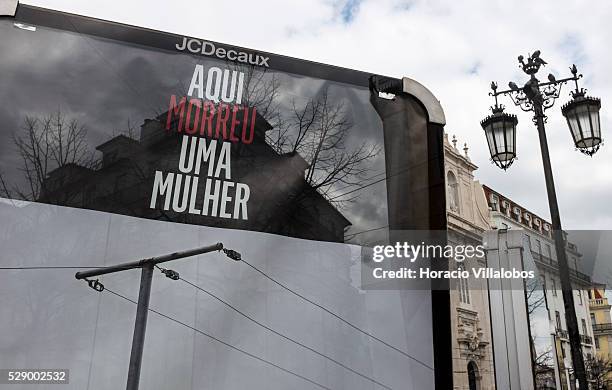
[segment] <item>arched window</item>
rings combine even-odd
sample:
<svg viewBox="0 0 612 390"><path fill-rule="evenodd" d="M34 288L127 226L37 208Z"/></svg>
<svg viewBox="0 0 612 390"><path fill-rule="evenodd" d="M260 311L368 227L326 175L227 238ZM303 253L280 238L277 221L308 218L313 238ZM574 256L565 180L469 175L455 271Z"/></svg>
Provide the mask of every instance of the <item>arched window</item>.
<svg viewBox="0 0 612 390"><path fill-rule="evenodd" d="M456 177L450 170L447 174L447 189L448 196L447 196L449 204L450 210L455 211L459 211L459 192L458 183Z"/></svg>
<svg viewBox="0 0 612 390"><path fill-rule="evenodd" d="M469 390L480 390L479 381L479 377L478 368L476 364L472 361L471 360L468 364L467 368L468 376Z"/></svg>

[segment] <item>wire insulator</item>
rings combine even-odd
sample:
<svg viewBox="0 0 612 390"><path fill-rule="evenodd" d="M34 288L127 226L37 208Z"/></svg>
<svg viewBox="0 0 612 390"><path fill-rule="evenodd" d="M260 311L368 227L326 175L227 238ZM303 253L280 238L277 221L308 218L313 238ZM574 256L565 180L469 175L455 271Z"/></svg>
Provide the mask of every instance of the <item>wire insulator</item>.
<svg viewBox="0 0 612 390"><path fill-rule="evenodd" d="M179 273L173 270L166 269L161 272L164 273L166 277L171 279L172 280L179 280L180 278Z"/></svg>
<svg viewBox="0 0 612 390"><path fill-rule="evenodd" d="M228 257L233 260L237 261L241 261L241 254L238 252L230 249L224 248L223 251L226 255Z"/></svg>
<svg viewBox="0 0 612 390"><path fill-rule="evenodd" d="M104 289L104 285L101 283L100 283L98 279L94 280L90 280L86 279L87 282L89 286L90 287L98 292L102 292Z"/></svg>

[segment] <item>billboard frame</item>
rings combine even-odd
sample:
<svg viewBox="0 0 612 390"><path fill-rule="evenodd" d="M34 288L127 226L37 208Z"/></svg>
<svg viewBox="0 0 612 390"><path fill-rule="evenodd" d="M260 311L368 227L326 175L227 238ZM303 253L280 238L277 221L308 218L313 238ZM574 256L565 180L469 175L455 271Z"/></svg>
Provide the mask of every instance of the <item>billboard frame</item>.
<svg viewBox="0 0 612 390"><path fill-rule="evenodd" d="M0 18L15 19L16 24L36 25L134 44L172 53L183 53L177 49L188 40L198 42L200 47L207 43L219 48L247 53L269 59L260 64L274 70L369 88L373 98L372 73L295 58L162 31L103 20L24 4L18 4L18 0L0 0ZM402 222L394 225L390 220L390 229L446 230L446 188L444 170L444 158L443 135L446 122L443 109L438 99L425 86L410 78L405 77L401 79L382 76L378 76L399 87L394 93L410 107L419 112L423 123L412 125L410 118L404 118L402 123L418 129L421 145L426 145L427 168L425 177L426 188L410 188L410 183L402 183L404 193L411 194L419 192L430 206L425 210L416 206L411 208L416 210L395 210L406 216L412 216L418 212L424 215L425 219L406 224ZM450 290L431 290L432 306L433 342L434 374L435 388L440 390L452 387L452 353ZM397 220L406 222L406 218L398 217Z"/></svg>

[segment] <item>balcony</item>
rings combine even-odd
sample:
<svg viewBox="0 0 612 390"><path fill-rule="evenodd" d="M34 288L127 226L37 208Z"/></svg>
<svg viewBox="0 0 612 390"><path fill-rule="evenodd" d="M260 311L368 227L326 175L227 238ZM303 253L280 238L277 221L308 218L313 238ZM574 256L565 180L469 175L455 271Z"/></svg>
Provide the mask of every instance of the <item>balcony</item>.
<svg viewBox="0 0 612 390"><path fill-rule="evenodd" d="M562 329L556 329L556 334L559 339L565 340L569 340L569 336L567 331ZM580 334L580 339L582 344L589 345L589 346L593 344L592 337L591 337L587 335ZM612 331L612 325L612 324L608 324L611 326L610 328Z"/></svg>
<svg viewBox="0 0 612 390"><path fill-rule="evenodd" d="M609 304L607 298L600 298L596 299L591 299L589 300L589 304L591 307L602 306L602 307L609 306Z"/></svg>
<svg viewBox="0 0 612 390"><path fill-rule="evenodd" d="M607 332L612 332L612 323L605 323L603 324L596 324L592 325L593 330L595 334Z"/></svg>
<svg viewBox="0 0 612 390"><path fill-rule="evenodd" d="M581 343L582 343L586 345L592 345L592 338L590 336L586 335L580 335Z"/></svg>
<svg viewBox="0 0 612 390"><path fill-rule="evenodd" d="M568 333L566 330L561 329L557 328L556 331L557 336L561 339L569 340Z"/></svg>
<svg viewBox="0 0 612 390"><path fill-rule="evenodd" d="M532 257L537 261L539 261L548 265L552 265L555 266L556 264L556 262L551 258L535 251L533 250L530 252L532 253Z"/></svg>
<svg viewBox="0 0 612 390"><path fill-rule="evenodd" d="M559 273L558 264L552 259L537 252L532 250L531 252L537 266L548 270L557 274ZM591 280L590 276L574 269L570 269L569 271L571 280L584 284L589 285L591 284Z"/></svg>
<svg viewBox="0 0 612 390"><path fill-rule="evenodd" d="M590 283L591 283L591 279L588 275L573 269L570 269L570 276L573 278L575 278L583 282Z"/></svg>

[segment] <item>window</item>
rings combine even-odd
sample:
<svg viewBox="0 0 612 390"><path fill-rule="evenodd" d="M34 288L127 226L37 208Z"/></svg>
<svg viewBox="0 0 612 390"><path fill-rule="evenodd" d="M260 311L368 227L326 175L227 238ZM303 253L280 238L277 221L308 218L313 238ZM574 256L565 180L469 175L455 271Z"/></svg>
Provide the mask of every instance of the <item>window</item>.
<svg viewBox="0 0 612 390"><path fill-rule="evenodd" d="M559 311L555 311L556 329L558 330L562 330L560 314Z"/></svg>
<svg viewBox="0 0 612 390"><path fill-rule="evenodd" d="M588 335L587 327L585 319L581 319L582 331L583 335Z"/></svg>
<svg viewBox="0 0 612 390"><path fill-rule="evenodd" d="M577 290L579 304L582 305L583 305L582 291L581 290Z"/></svg>
<svg viewBox="0 0 612 390"><path fill-rule="evenodd" d="M493 194L491 194L491 208L493 211L497 211L498 210L499 198L497 195Z"/></svg>
<svg viewBox="0 0 612 390"><path fill-rule="evenodd" d="M89 186L82 194L83 200L82 198L83 206L87 206L91 205L95 197L96 187L94 184L93 186Z"/></svg>
<svg viewBox="0 0 612 390"><path fill-rule="evenodd" d="M480 387L479 379L480 377L476 364L472 361L471 360L468 364L467 368L468 378L468 386L469 390L478 390Z"/></svg>
<svg viewBox="0 0 612 390"><path fill-rule="evenodd" d="M542 253L541 248L541 243L539 239L536 239L536 251L540 257Z"/></svg>
<svg viewBox="0 0 612 390"><path fill-rule="evenodd" d="M552 254L551 245L549 244L545 244L546 252L546 256L550 259L552 260Z"/></svg>
<svg viewBox="0 0 612 390"><path fill-rule="evenodd" d="M565 347L563 344L561 347L562 355L563 359L567 358L566 357L566 352Z"/></svg>
<svg viewBox="0 0 612 390"><path fill-rule="evenodd" d="M467 304L470 304L470 295L468 281L467 279L459 278L458 281L458 285L460 302Z"/></svg>
<svg viewBox="0 0 612 390"><path fill-rule="evenodd" d="M599 337L594 337L595 347L597 349L599 349L600 348Z"/></svg>
<svg viewBox="0 0 612 390"><path fill-rule="evenodd" d="M532 249L531 237L527 234L525 234L525 238L528 243L529 248Z"/></svg>
<svg viewBox="0 0 612 390"><path fill-rule="evenodd" d="M512 215L513 219L514 219L518 222L521 222L521 209L517 207L514 207Z"/></svg>
<svg viewBox="0 0 612 390"><path fill-rule="evenodd" d="M122 174L115 177L114 190L112 190L116 193L124 189L125 186L127 181L127 174Z"/></svg>
<svg viewBox="0 0 612 390"><path fill-rule="evenodd" d="M594 325L596 325L596 318L594 313L590 313L591 324Z"/></svg>
<svg viewBox="0 0 612 390"><path fill-rule="evenodd" d="M447 174L448 199L450 209L453 211L459 211L459 191L457 179L453 173L449 171Z"/></svg>
<svg viewBox="0 0 612 390"><path fill-rule="evenodd" d="M579 270L578 265L577 258L575 257L573 257L574 267L577 272Z"/></svg>
<svg viewBox="0 0 612 390"><path fill-rule="evenodd" d="M554 278L551 279L552 287L552 292L553 296L557 296L557 291L556 282Z"/></svg>

